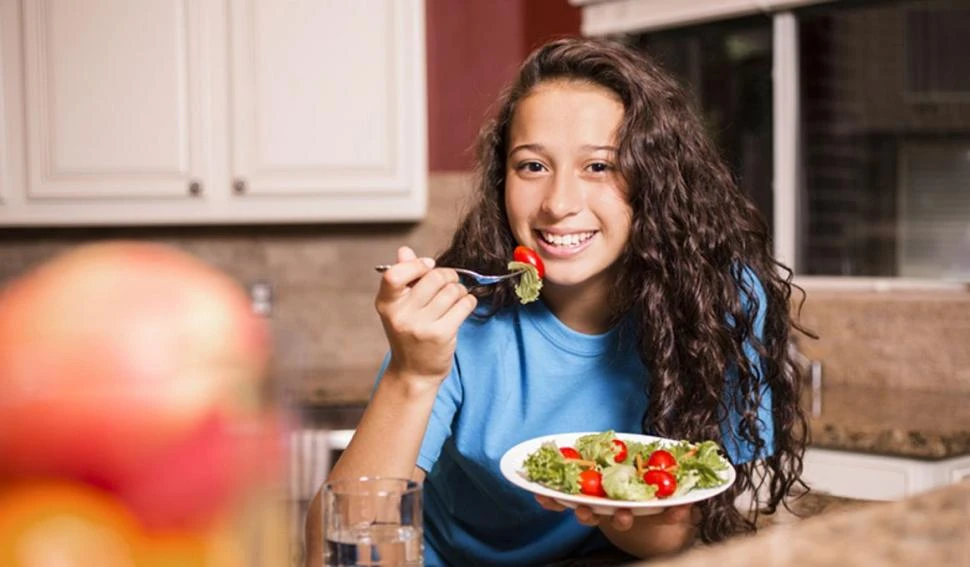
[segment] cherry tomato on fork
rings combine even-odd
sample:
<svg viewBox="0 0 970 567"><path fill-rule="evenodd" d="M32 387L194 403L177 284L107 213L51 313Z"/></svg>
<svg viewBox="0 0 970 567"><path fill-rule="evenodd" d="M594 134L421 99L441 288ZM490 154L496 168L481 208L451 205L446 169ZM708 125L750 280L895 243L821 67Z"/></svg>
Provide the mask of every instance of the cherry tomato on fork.
<svg viewBox="0 0 970 567"><path fill-rule="evenodd" d="M513 260L519 262L531 265L536 268L539 278L543 279L545 271L543 262L535 250L532 249L525 246L520 245L515 247L513 254Z"/></svg>
<svg viewBox="0 0 970 567"><path fill-rule="evenodd" d="M564 458L571 459L582 459L581 454L575 449L571 447L563 447L559 449L561 454Z"/></svg>
<svg viewBox="0 0 970 567"><path fill-rule="evenodd" d="M673 494L677 485L675 477L669 471L657 469L652 469L645 472L643 478L645 483L656 486L656 494L657 498L666 498Z"/></svg>
<svg viewBox="0 0 970 567"><path fill-rule="evenodd" d="M580 493L591 496L608 497L602 486L602 476L600 472L593 469L588 469L580 472Z"/></svg>
<svg viewBox="0 0 970 567"><path fill-rule="evenodd" d="M628 453L626 444L622 440L618 439L613 439L613 444L617 450L614 460L615 462L620 463L624 462L626 460Z"/></svg>
<svg viewBox="0 0 970 567"><path fill-rule="evenodd" d="M651 469L658 469L665 470L677 467L677 460L670 452L660 449L651 453L647 462L647 467Z"/></svg>

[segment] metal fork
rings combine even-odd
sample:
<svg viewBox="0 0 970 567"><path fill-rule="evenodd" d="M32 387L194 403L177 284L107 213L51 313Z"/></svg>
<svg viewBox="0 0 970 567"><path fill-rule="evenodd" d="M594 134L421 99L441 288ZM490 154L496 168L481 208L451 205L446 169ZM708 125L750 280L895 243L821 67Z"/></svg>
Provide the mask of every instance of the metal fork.
<svg viewBox="0 0 970 567"><path fill-rule="evenodd" d="M472 280L478 285L484 286L494 284L506 279L522 274L526 270L520 270L500 275L486 275L478 273L474 271L460 268L450 268L456 271L459 275L464 276ZM375 270L382 273L391 267L390 265L376 265Z"/></svg>

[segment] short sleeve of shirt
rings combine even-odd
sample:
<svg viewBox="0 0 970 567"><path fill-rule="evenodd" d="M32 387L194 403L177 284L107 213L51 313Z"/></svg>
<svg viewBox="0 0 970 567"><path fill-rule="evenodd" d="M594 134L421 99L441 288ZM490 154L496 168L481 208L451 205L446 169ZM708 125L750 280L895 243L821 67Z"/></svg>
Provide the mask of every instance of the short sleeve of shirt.
<svg viewBox="0 0 970 567"><path fill-rule="evenodd" d="M735 465L766 458L774 453L774 425L772 415L772 395L767 383L763 381L763 362L753 343L749 341L743 347L752 371L758 379L761 397L757 412L758 419L757 424L759 433L765 445L759 450L751 443L739 437L741 415L734 409L736 406L734 396L738 396L737 383L737 369L731 369L727 377L728 407L730 408L722 430L725 451L730 459ZM752 333L758 340L763 340L765 321L767 314L767 299L763 285L752 271L746 269L742 272L740 293L743 307L748 313L754 312Z"/></svg>
<svg viewBox="0 0 970 567"><path fill-rule="evenodd" d="M457 411L461 404L462 394L460 375L456 361L452 367L452 371L439 388L426 431L418 456L417 465L426 472L430 472L441 453L442 448L445 442L452 434L452 426Z"/></svg>
<svg viewBox="0 0 970 567"><path fill-rule="evenodd" d="M417 466L426 472L430 471L440 455L443 445L451 434L453 421L461 402L461 388L457 362L455 362L449 375L442 384L439 389L419 452ZM375 385L381 381L390 361L390 353L385 358L379 371Z"/></svg>

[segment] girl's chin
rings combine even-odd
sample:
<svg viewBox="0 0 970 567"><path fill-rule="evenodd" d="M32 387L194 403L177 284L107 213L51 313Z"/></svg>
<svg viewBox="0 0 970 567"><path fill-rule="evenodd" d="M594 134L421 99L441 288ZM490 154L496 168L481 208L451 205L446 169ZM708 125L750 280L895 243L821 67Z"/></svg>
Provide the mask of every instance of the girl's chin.
<svg viewBox="0 0 970 567"><path fill-rule="evenodd" d="M605 281L613 281L615 277L610 270L597 271L593 271L577 266L562 270L552 269L547 265L546 275L543 280L543 287L552 289L573 288L595 285Z"/></svg>

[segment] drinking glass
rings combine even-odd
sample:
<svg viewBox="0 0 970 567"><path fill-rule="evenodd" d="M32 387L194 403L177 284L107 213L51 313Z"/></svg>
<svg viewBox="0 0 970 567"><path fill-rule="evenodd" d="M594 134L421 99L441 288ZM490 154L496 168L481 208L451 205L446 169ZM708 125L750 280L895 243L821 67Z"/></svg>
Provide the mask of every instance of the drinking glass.
<svg viewBox="0 0 970 567"><path fill-rule="evenodd" d="M343 480L326 483L322 489L322 503L324 550L324 565L331 567L372 566L423 566L423 545L422 490L421 485L411 480L398 478L363 477L357 479Z"/></svg>

